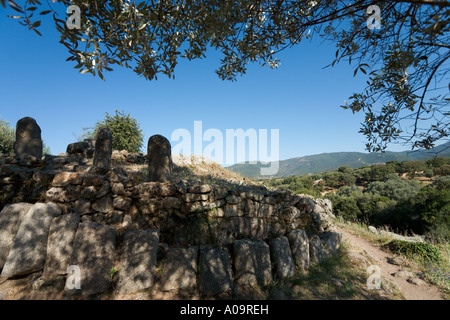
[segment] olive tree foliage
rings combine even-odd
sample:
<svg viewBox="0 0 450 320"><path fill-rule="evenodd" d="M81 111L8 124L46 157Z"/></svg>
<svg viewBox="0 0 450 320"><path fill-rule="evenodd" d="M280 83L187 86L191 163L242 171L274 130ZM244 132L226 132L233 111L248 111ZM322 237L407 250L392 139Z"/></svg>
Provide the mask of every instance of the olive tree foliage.
<svg viewBox="0 0 450 320"><path fill-rule="evenodd" d="M124 112L125 111L120 112L115 109L115 114L111 115L106 112L104 118L96 123L93 128L84 128L86 131L83 138L95 139L100 128L107 127L111 130L112 136L112 146L114 150L126 150L133 153L139 153L143 145L143 133L137 120Z"/></svg>
<svg viewBox="0 0 450 320"><path fill-rule="evenodd" d="M364 112L365 116L360 132L367 137L367 151L384 151L389 143L405 143L414 148L429 148L449 138L449 122L448 97L450 44L450 2L445 0L357 0L353 1L315 0L286 1L282 0L210 0L206 1L174 0L129 1L123 0L100 1L94 0L53 0L41 5L40 1L27 0L21 5L9 0L0 0L3 7L7 5L18 13L14 18L38 33L40 22L36 17L51 13L57 29L61 35L60 41L69 51L68 61L73 61L77 70L103 78L103 72L112 70L116 65L131 69L149 81L161 74L173 79L175 67L181 57L190 60L204 58L207 48L214 48L224 56L216 73L223 80L234 80L245 73L249 63L254 62L274 68L279 66L278 53L316 35L333 42L337 48L335 61L329 62L332 67L338 62L347 61L354 66L355 74L359 71L367 75L367 88L362 92L354 93L343 107L354 112ZM67 15L64 10L71 5L77 5L81 11L81 29L71 29L66 26ZM371 28L375 11L368 9L375 4L380 10L380 29ZM47 7L38 13L38 7Z"/></svg>
<svg viewBox="0 0 450 320"><path fill-rule="evenodd" d="M9 154L14 152L15 132L14 128L9 125L9 122L4 120L0 119L0 154Z"/></svg>

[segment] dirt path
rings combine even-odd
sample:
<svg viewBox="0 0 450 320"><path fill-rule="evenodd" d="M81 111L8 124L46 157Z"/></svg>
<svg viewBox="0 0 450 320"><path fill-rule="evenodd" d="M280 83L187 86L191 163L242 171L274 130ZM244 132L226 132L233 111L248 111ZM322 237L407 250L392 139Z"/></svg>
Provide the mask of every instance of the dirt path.
<svg viewBox="0 0 450 320"><path fill-rule="evenodd" d="M365 239L355 235L341 228L337 228L343 233L343 240L348 242L351 246L350 250L369 257L371 261L380 268L381 277L397 285L398 288L402 293L406 300L443 300L442 295L436 287L424 282L419 285L414 284L407 281L407 277L401 277L391 275L399 271L408 269L404 267L388 263L388 260L395 257L390 254L380 249Z"/></svg>

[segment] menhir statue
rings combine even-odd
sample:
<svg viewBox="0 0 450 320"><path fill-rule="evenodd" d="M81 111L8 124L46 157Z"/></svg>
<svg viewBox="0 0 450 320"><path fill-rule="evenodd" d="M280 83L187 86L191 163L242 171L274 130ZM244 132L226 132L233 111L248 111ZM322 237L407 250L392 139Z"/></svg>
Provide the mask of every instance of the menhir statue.
<svg viewBox="0 0 450 320"><path fill-rule="evenodd" d="M104 174L109 171L111 163L112 147L112 134L111 130L107 127L101 127L97 132L95 144L94 158L93 163L95 170L100 173Z"/></svg>
<svg viewBox="0 0 450 320"><path fill-rule="evenodd" d="M171 156L171 145L168 139L160 135L154 135L148 139L148 143L147 156L149 164L148 163L149 174L148 178L150 182L161 182L170 181L172 174L173 164Z"/></svg>
<svg viewBox="0 0 450 320"><path fill-rule="evenodd" d="M34 118L28 117L24 117L17 122L16 129L16 140L14 144L14 151L16 155L22 156L24 155L33 156L41 160L43 153L43 143L41 137L41 130Z"/></svg>

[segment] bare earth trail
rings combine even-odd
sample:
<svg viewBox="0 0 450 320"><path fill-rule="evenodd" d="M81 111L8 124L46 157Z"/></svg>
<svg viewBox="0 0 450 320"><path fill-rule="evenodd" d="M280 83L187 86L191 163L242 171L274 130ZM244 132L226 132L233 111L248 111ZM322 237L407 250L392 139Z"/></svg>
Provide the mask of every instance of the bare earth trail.
<svg viewBox="0 0 450 320"><path fill-rule="evenodd" d="M395 284L402 293L406 300L443 300L442 296L437 288L427 283L424 283L420 285L416 285L409 282L405 278L395 277L391 275L398 271L405 270L402 266L399 266L388 263L388 258L393 258L393 255L384 251L372 244L368 240L353 234L348 231L338 228L339 232L343 232L343 240L350 244L351 248L349 250L359 253L363 253L371 259L380 269L382 278L386 279Z"/></svg>

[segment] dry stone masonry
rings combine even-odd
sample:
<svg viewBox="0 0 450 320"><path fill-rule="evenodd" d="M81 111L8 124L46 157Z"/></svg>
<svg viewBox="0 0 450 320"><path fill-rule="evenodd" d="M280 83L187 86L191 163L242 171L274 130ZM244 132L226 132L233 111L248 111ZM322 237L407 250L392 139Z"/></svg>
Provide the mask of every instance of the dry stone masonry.
<svg viewBox="0 0 450 320"><path fill-rule="evenodd" d="M295 194L285 191L271 191L263 187L227 183L203 183L197 180L173 180L170 144L164 137L156 136L149 139L149 167L151 174L128 171L119 166L112 166L108 134L99 134L94 153L94 166L85 158L87 145L70 147L72 154L39 158L27 155L0 156L0 263L1 277L6 279L33 274L37 275L33 285L38 291L48 287L62 292L64 297L88 298L111 292L124 295L155 290L190 295L232 297L235 288L259 286L294 276L297 269L306 270L337 253L341 242L341 235L333 230L331 205L328 201ZM75 279L79 270L78 288Z"/></svg>

